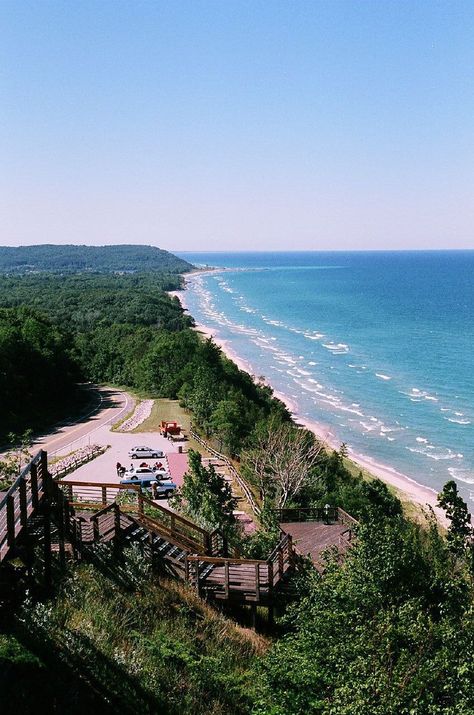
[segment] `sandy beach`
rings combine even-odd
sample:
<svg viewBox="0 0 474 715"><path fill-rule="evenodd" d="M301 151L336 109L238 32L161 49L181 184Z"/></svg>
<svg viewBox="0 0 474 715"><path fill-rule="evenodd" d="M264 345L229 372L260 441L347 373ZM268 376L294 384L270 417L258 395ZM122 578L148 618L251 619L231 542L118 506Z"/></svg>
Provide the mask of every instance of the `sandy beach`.
<svg viewBox="0 0 474 715"><path fill-rule="evenodd" d="M414 479L397 471L389 466L378 463L366 455L362 455L348 448L349 459L363 470L391 485L399 494L402 501L408 501L422 508L432 507L440 523L444 525L447 523L444 511L437 506L437 491L419 483ZM295 422L312 431L328 448L338 450L341 446L331 431L327 427L298 414L298 406L291 398L276 390L270 385L275 396L285 403ZM254 376L258 373L251 364L237 355L228 342L220 337L217 331L201 324L196 324L195 329L206 337L211 337L214 341L233 362L242 370ZM188 311L185 290L169 292L169 294L178 298L183 308ZM186 283L197 275L208 274L211 270L199 270L185 276Z"/></svg>

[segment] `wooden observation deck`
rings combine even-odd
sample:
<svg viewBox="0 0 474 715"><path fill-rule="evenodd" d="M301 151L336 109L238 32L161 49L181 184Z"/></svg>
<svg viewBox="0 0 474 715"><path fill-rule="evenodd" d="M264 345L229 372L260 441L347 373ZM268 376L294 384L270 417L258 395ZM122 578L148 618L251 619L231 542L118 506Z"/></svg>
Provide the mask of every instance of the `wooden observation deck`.
<svg viewBox="0 0 474 715"><path fill-rule="evenodd" d="M323 570L323 553L329 549L336 549L341 558L352 545L354 537L354 528L359 524L356 520L339 507L326 507L322 508L282 508L274 512L282 532L292 537L295 552L302 556L307 556L311 559L315 567L319 570Z"/></svg>

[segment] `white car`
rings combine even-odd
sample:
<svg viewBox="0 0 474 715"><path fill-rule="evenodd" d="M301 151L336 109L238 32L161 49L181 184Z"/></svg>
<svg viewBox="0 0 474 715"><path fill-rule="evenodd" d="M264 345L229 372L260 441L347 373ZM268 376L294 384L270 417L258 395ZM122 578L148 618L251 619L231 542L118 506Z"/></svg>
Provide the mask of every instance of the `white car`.
<svg viewBox="0 0 474 715"><path fill-rule="evenodd" d="M169 473L164 470L156 470L150 467L138 467L135 469L130 469L124 472L123 478L130 479L139 479L146 476L154 478L158 480L167 480L171 479Z"/></svg>
<svg viewBox="0 0 474 715"><path fill-rule="evenodd" d="M155 449L145 446L137 446L128 451L128 455L131 459L148 458L163 458L164 456L163 451Z"/></svg>
<svg viewBox="0 0 474 715"><path fill-rule="evenodd" d="M138 479L147 476L152 477L156 479L156 475L154 471L149 467L138 467L135 469L130 469L124 472L123 478L127 479L134 478Z"/></svg>

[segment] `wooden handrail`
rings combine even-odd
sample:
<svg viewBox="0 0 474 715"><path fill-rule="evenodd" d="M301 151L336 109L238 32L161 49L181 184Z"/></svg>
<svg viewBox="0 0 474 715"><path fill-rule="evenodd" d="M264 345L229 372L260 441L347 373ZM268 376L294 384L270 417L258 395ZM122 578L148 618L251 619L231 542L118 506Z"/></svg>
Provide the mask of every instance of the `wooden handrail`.
<svg viewBox="0 0 474 715"><path fill-rule="evenodd" d="M351 526L358 526L359 522L353 517L342 509L343 508L338 507L337 512L338 510L338 520L341 524Z"/></svg>
<svg viewBox="0 0 474 715"><path fill-rule="evenodd" d="M188 561L194 561L203 562L216 565L225 565L226 562L230 565L251 565L255 564L262 565L268 565L268 562L264 560L248 559L242 559L222 557L210 557L203 555L188 555Z"/></svg>
<svg viewBox="0 0 474 715"><path fill-rule="evenodd" d="M189 431L194 440L214 456L223 461L238 483L244 494L254 514L259 518L261 514L261 509L257 504L253 495L249 487L227 457L213 448L193 430Z"/></svg>
<svg viewBox="0 0 474 715"><path fill-rule="evenodd" d="M153 501L148 498L149 497L142 496L143 504L147 504L153 508L163 513L167 516L171 518L175 521L181 522L193 530L199 532L206 537L209 536L209 532L205 529L196 524L185 517L170 510L160 504L157 504Z"/></svg>
<svg viewBox="0 0 474 715"><path fill-rule="evenodd" d="M330 506L332 507L283 507L271 510L272 512L280 523L286 521L292 522L311 521L323 521L328 520L333 521L337 521L338 517L338 508Z"/></svg>
<svg viewBox="0 0 474 715"><path fill-rule="evenodd" d="M140 515L143 511L143 506L146 505L161 513L174 522L178 522L184 525L191 530L199 533L206 538L209 536L209 532L185 517L172 511L150 499L143 494L139 485L128 484L124 485L115 483L97 482L86 482L71 480L65 481L57 481L58 485L67 487L72 486L88 488L92 487L98 489L100 493L100 497L97 502L103 503L103 490L108 488L118 490L133 491L138 494L140 504L137 505L137 510ZM132 511L134 505L124 505L126 511ZM88 501L87 504L89 507L93 503Z"/></svg>
<svg viewBox="0 0 474 715"><path fill-rule="evenodd" d="M94 513L91 518L92 519L96 519L106 513L110 511L114 511L117 506L116 502L112 502L99 511L94 512Z"/></svg>
<svg viewBox="0 0 474 715"><path fill-rule="evenodd" d="M18 490L22 479L28 479L30 472L30 467L39 463L41 463L41 459L42 451L39 451L35 456L28 465L25 466L15 481L10 487L0 502L0 511L5 507L9 495L15 492Z"/></svg>
<svg viewBox="0 0 474 715"><path fill-rule="evenodd" d="M51 575L51 555L50 520L53 513L58 537L60 561L64 564L64 545L65 537L70 539L74 546L75 540L75 527L71 519L72 515L69 502L67 498L48 472L47 453L41 449L23 469L0 503L0 544L2 560L8 557L11 548L20 537L22 532L27 526L28 520L36 514L40 505L43 505L43 514L42 527L44 543L44 581L49 583Z"/></svg>
<svg viewBox="0 0 474 715"><path fill-rule="evenodd" d="M129 490L140 491L140 486L136 484L128 484L126 485L118 483L100 482L89 482L70 480L58 480L56 483L61 486L66 486L70 485L72 486L91 487L102 488L100 487L113 488L119 490Z"/></svg>
<svg viewBox="0 0 474 715"><path fill-rule="evenodd" d="M267 561L273 561L275 558L279 553L284 546L288 543L289 539L289 538L288 534L285 534L281 536L280 540L271 553L268 558Z"/></svg>
<svg viewBox="0 0 474 715"><path fill-rule="evenodd" d="M167 540L182 549L191 549L194 551L198 551L204 547L204 545L181 533L173 531L162 524L145 515L140 515L138 522L144 524L147 528L154 529L159 533L165 536Z"/></svg>

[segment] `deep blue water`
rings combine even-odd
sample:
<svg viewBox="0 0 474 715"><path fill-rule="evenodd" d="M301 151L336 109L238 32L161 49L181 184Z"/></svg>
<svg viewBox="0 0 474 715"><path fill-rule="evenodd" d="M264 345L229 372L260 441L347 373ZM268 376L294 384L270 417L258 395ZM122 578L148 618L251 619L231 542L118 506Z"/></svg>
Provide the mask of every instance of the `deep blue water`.
<svg viewBox="0 0 474 715"><path fill-rule="evenodd" d="M236 353L249 362L255 375L264 375L275 388L296 401L299 413L325 426L338 441L429 486L438 489L449 479L455 478L465 499L474 499L474 320L474 251L443 252L277 253L187 253L182 256L194 263L236 269L192 280L186 297L191 315L228 341Z"/></svg>

